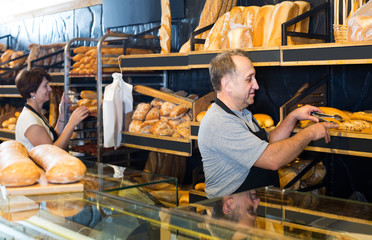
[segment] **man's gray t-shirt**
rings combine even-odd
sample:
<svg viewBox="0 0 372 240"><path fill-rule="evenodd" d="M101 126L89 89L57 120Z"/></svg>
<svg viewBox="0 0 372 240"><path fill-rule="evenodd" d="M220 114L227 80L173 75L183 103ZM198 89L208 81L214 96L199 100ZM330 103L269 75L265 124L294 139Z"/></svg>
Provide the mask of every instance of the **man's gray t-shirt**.
<svg viewBox="0 0 372 240"><path fill-rule="evenodd" d="M205 176L206 190L207 197L211 198L228 195L236 191L241 185L249 174L250 169L266 148L268 143L255 136L248 128L244 120L226 112L216 104L213 104L204 117L200 125L198 136L198 145L202 156L203 168ZM252 115L247 109L244 115L247 120L252 122ZM240 113L240 117L243 117Z"/></svg>

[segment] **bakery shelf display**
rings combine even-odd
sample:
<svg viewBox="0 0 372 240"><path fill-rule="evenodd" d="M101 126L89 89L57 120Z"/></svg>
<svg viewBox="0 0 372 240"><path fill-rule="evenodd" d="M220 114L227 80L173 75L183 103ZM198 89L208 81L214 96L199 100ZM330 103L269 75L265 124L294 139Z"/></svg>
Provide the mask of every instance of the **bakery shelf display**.
<svg viewBox="0 0 372 240"><path fill-rule="evenodd" d="M201 111L205 111L215 98L215 93L211 92L202 97L182 91L173 92L172 90L164 88L158 90L148 87L140 85L135 85L134 91L153 98L150 103L143 102L138 104L134 111L126 116L128 124L125 131L122 136L122 145L129 147L134 147L142 149L179 155L184 156L191 156L192 150L192 144L190 132L190 123L196 121L196 117Z"/></svg>
<svg viewBox="0 0 372 240"><path fill-rule="evenodd" d="M326 43L306 45L295 45L270 48L255 47L251 48L245 48L249 55L252 61L254 66L296 66L301 65L305 66L318 65L337 65L360 64L368 64L372 63L372 57L368 53L372 51L372 44L368 42L358 43L343 44L335 43ZM217 50L209 52L191 52L187 54L174 53L168 54L164 56L159 54L147 54L132 56L124 56L121 60L121 66L123 71L143 70L180 70L198 68L207 68L211 59L224 50Z"/></svg>

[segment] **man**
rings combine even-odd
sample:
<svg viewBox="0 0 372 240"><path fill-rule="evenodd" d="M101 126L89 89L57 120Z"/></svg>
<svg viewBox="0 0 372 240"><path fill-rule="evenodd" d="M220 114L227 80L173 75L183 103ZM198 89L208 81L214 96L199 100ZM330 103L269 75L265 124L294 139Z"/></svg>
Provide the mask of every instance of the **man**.
<svg viewBox="0 0 372 240"><path fill-rule="evenodd" d="M327 144L330 140L330 134L328 129L339 127L335 124L326 122L318 123L318 119L310 115L311 112L320 111L317 107L307 105L291 112L270 134L270 138L268 141L266 132L258 126L257 121L252 117L252 113L245 108L254 103L255 91L259 89L255 76L255 70L246 52L237 49L224 52L216 56L210 63L209 71L212 85L217 94L217 100L207 112L200 125L198 137L198 143L202 158L206 182L206 193L208 198L213 198L219 196L225 196L235 192L239 192L263 186L272 185L279 186L278 182L277 169L295 159L311 141L324 138ZM298 120L311 120L317 123L308 127L291 137L290 136Z"/></svg>

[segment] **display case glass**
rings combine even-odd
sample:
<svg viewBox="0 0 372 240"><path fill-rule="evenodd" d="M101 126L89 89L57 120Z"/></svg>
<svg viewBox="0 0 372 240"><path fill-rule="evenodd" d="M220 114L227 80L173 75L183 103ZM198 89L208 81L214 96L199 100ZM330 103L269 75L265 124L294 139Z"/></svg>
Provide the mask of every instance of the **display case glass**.
<svg viewBox="0 0 372 240"><path fill-rule="evenodd" d="M300 192L270 187L265 187L254 190L223 197L203 201L179 208L178 210L196 213L202 215L209 215L213 219L217 219L240 225L250 225L256 228L296 238L315 239L372 239L372 204L365 202L342 199L313 194L308 192Z"/></svg>

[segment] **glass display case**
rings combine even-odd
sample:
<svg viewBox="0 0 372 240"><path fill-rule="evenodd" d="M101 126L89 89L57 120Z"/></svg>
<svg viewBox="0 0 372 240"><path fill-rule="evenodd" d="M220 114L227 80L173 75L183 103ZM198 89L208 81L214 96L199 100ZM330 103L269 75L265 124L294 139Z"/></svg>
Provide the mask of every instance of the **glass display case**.
<svg viewBox="0 0 372 240"><path fill-rule="evenodd" d="M299 192L271 187L267 187L214 199L207 200L192 204L177 209L198 214L211 216L211 218L240 225L247 225L270 232L278 233L285 236L304 239L372 239L372 204L363 202L334 198L309 193Z"/></svg>

